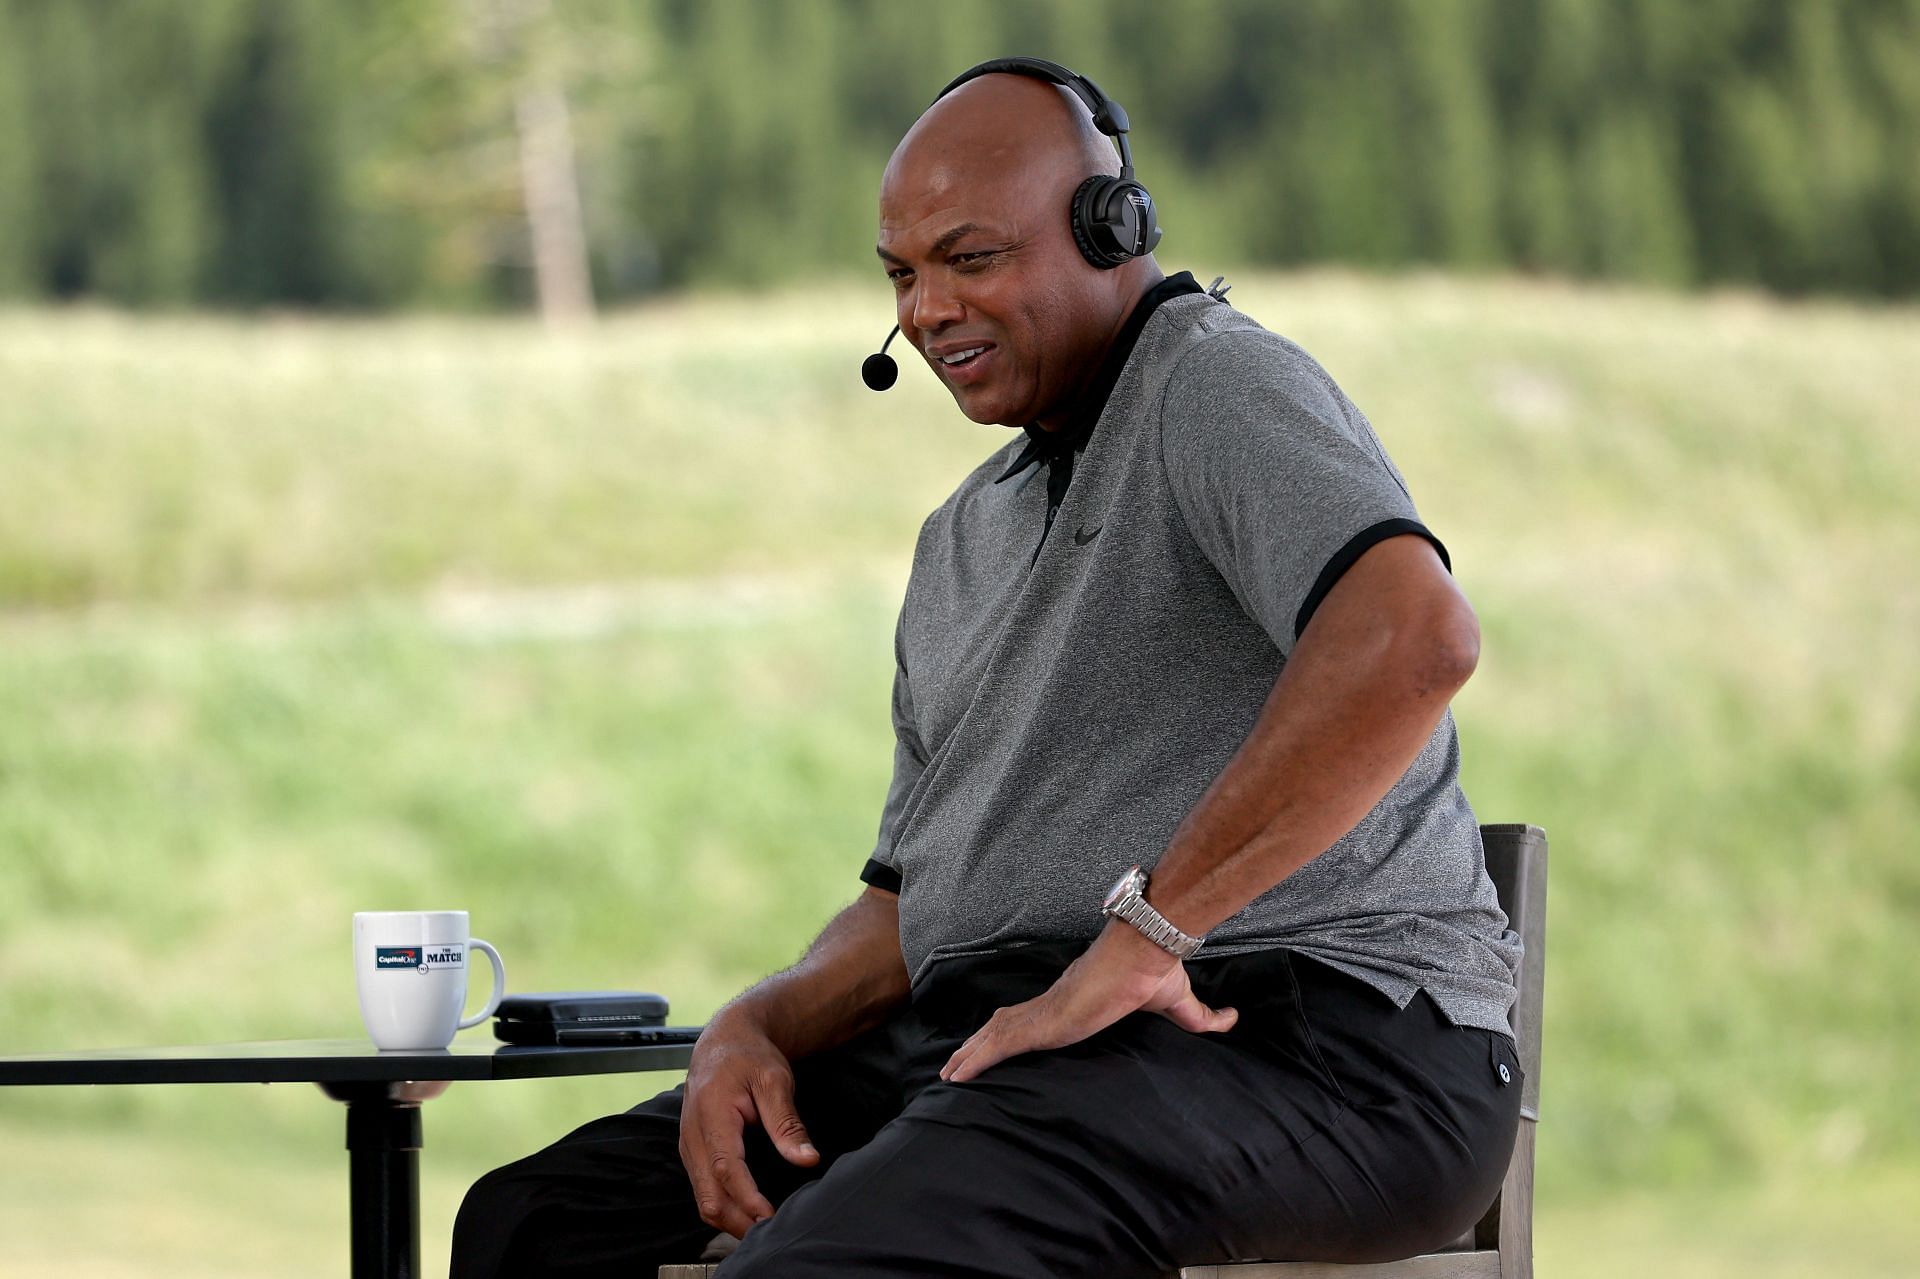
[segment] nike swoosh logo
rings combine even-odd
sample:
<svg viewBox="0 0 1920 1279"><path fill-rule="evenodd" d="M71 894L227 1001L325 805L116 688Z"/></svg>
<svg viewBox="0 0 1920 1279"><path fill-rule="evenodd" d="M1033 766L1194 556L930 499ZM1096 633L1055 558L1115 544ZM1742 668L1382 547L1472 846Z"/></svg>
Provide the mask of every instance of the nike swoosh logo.
<svg viewBox="0 0 1920 1279"><path fill-rule="evenodd" d="M1103 526L1096 526L1090 533L1082 526L1076 531L1075 540L1076 545L1085 546L1097 537Z"/></svg>

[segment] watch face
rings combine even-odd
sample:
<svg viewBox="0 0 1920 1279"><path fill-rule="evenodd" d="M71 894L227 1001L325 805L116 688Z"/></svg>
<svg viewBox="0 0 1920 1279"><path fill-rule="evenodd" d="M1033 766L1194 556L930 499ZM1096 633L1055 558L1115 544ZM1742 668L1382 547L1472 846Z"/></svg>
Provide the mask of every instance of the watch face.
<svg viewBox="0 0 1920 1279"><path fill-rule="evenodd" d="M1105 900L1104 907L1111 908L1125 896L1130 883L1134 880L1139 868L1135 865L1122 874L1109 891Z"/></svg>

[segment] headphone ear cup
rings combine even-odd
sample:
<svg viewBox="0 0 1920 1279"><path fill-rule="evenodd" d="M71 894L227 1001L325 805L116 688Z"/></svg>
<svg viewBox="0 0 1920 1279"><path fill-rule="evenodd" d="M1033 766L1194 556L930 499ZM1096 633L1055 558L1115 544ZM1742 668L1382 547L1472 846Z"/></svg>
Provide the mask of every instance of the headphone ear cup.
<svg viewBox="0 0 1920 1279"><path fill-rule="evenodd" d="M1151 195L1135 180L1109 175L1096 175L1085 180L1075 192L1071 222L1075 242L1086 259L1097 268L1110 269L1152 251L1162 237Z"/></svg>
<svg viewBox="0 0 1920 1279"><path fill-rule="evenodd" d="M1070 223L1073 238L1084 258L1097 269L1109 269L1127 260L1124 256L1116 259L1112 256L1113 242L1101 221L1102 197L1106 188L1118 179L1106 175L1094 175L1084 180L1076 190L1071 204Z"/></svg>

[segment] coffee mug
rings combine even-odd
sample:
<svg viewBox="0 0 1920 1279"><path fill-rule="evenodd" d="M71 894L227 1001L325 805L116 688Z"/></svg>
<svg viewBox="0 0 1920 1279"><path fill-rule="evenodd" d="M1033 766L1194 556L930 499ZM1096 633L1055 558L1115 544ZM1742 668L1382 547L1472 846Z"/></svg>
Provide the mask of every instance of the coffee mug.
<svg viewBox="0 0 1920 1279"><path fill-rule="evenodd" d="M353 918L353 946L356 981L363 1022L372 1041L380 1049L443 1049L450 1044L456 1031L479 1025L494 1013L505 991L506 979L501 956L489 942L469 936L469 912L457 911L373 911L356 913ZM464 1019L470 947L486 954L493 969L493 990L482 1010Z"/></svg>

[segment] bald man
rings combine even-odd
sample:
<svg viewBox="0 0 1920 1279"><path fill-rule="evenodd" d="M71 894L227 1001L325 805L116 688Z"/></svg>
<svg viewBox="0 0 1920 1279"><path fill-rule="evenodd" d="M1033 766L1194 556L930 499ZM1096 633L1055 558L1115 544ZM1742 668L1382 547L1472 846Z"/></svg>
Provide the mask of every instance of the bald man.
<svg viewBox="0 0 1920 1279"><path fill-rule="evenodd" d="M639 1275L737 1238L721 1276L1149 1276L1238 1259L1386 1260L1441 1246L1468 1230L1496 1194L1514 1139L1522 1077L1507 1017L1520 951L1487 879L1447 703L1475 667L1479 630L1444 556L1368 422L1311 356L1145 254L1099 264L1077 244L1067 213L1083 179L1120 167L1081 100L1037 64L962 77L908 131L882 175L878 256L894 288L899 329L970 420L1018 428L923 524L895 635L895 771L859 898L831 921L798 964L755 985L716 1013L695 1048L686 1083L485 1177L470 1191L455 1228L453 1275Z"/></svg>

